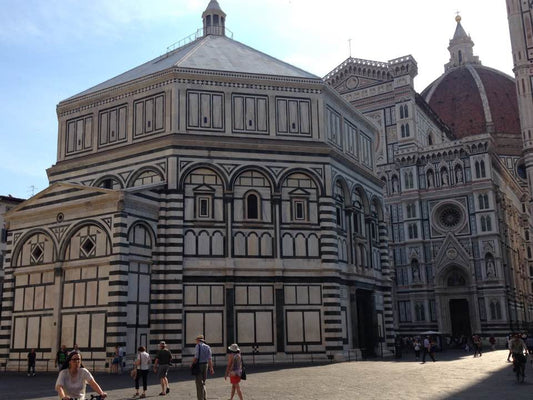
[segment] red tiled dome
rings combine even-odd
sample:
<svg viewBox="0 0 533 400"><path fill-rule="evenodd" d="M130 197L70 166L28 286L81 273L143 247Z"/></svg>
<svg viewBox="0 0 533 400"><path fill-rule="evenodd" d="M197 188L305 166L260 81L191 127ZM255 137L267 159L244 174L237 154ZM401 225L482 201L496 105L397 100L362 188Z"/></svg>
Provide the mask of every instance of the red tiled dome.
<svg viewBox="0 0 533 400"><path fill-rule="evenodd" d="M491 133L496 141L498 153L507 155L520 154L522 148L516 88L514 79L500 71L480 65L470 64L448 69L445 73L426 88L421 95L436 113L451 129L455 137L459 138L486 133Z"/></svg>

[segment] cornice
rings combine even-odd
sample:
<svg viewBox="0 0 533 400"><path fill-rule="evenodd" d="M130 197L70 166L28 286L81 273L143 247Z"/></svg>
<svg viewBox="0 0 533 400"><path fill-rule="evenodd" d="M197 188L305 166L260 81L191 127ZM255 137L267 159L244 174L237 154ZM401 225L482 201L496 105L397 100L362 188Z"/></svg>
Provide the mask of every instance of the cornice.
<svg viewBox="0 0 533 400"><path fill-rule="evenodd" d="M114 102L175 83L187 85L196 84L207 86L275 91L291 93L321 94L326 84L319 79L308 79L277 76L227 72L180 68L176 67L108 88L84 95L72 97L59 103L57 107L57 113L59 117L81 112L106 104ZM282 84L295 85L293 84L306 85L307 87L286 86ZM242 79L242 81L224 81L225 78L233 79ZM266 83L246 83L250 81L262 81ZM160 80L153 83L149 81Z"/></svg>

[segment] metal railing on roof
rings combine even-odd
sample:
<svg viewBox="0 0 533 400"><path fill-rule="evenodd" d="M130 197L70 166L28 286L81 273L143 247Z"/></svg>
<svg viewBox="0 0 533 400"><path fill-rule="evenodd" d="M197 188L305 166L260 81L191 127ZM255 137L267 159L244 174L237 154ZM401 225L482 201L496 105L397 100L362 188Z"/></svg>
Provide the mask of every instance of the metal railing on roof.
<svg viewBox="0 0 533 400"><path fill-rule="evenodd" d="M204 28L199 28L195 32L180 40L166 47L166 54L174 50L194 41L203 36L204 36ZM209 30L213 31L217 28L220 30L214 33L217 34L222 34L232 39L233 39L233 32L227 28L223 27L209 27Z"/></svg>

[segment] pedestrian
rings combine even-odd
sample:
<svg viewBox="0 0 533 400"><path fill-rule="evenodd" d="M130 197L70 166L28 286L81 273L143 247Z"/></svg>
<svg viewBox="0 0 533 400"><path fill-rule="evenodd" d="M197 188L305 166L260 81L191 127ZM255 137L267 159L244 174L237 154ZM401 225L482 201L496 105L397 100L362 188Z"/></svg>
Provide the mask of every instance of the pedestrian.
<svg viewBox="0 0 533 400"><path fill-rule="evenodd" d="M225 374L225 381L229 375L232 386L230 400L233 400L235 393L236 392L240 400L243 400L243 396L240 387L241 376L242 370L242 359L241 355L240 350L237 344L233 344L228 347L229 352L228 358L228 362Z"/></svg>
<svg viewBox="0 0 533 400"><path fill-rule="evenodd" d="M143 345L138 348L138 353L137 358L134 363L137 370L135 377L135 386L136 392L134 396L135 397L139 396L139 380L142 376L143 387L143 391L139 398L145 398L147 389L147 378L149 370L151 363L151 358Z"/></svg>
<svg viewBox="0 0 533 400"><path fill-rule="evenodd" d="M59 371L60 370L64 368L62 367L66 364L66 360L68 356L68 352L66 347L67 346L63 344L59 350L57 351L56 356L55 363Z"/></svg>
<svg viewBox="0 0 533 400"><path fill-rule="evenodd" d="M533 355L533 336L529 335L528 335L525 341L528 351L529 354L532 355ZM532 359L532 364L533 362L533 357Z"/></svg>
<svg viewBox="0 0 533 400"><path fill-rule="evenodd" d="M509 334L507 340L507 346L509 351L507 359L507 362L511 362L510 358L512 354L511 347L511 341L513 337L513 334Z"/></svg>
<svg viewBox="0 0 533 400"><path fill-rule="evenodd" d="M495 350L495 348L496 340L494 336L490 336L489 341L489 342L491 346L491 350Z"/></svg>
<svg viewBox="0 0 533 400"><path fill-rule="evenodd" d="M207 377L207 370L209 369L210 373L214 375L211 350L210 346L205 343L204 335L198 335L196 338L196 344L194 352L194 356L191 364L191 368L195 363L199 363L199 372L195 375L195 379L197 394L197 400L207 400L207 393L205 384Z"/></svg>
<svg viewBox="0 0 533 400"><path fill-rule="evenodd" d="M55 387L61 400L68 400L72 398L83 400L85 399L85 393L87 384L103 398L107 397L107 394L102 390L89 371L81 366L81 354L76 351L71 351L67 358L67 367L59 372Z"/></svg>
<svg viewBox="0 0 533 400"><path fill-rule="evenodd" d="M429 354L430 357L433 361L434 362L436 361L432 352L431 346L431 342L429 336L426 336L423 341L423 352L422 363L425 363L426 356Z"/></svg>
<svg viewBox="0 0 533 400"><path fill-rule="evenodd" d="M481 337L478 335L473 335L472 339L474 351L474 358L478 356L478 354L481 358L482 354L482 344Z"/></svg>
<svg viewBox="0 0 533 400"><path fill-rule="evenodd" d="M417 338L415 338L413 344L413 346L415 354L415 359L418 361L420 357L421 344L419 339Z"/></svg>
<svg viewBox="0 0 533 400"><path fill-rule="evenodd" d="M157 373L158 378L159 378L162 390L159 394L161 396L167 395L170 391L167 374L172 361L172 355L170 351L167 347L165 341L161 341L159 345L160 349L157 354L155 359L154 368L154 372Z"/></svg>
<svg viewBox="0 0 533 400"><path fill-rule="evenodd" d="M119 367L120 361L119 347L117 346L115 346L115 350L113 354L112 362L111 364L110 373L114 374L118 374Z"/></svg>
<svg viewBox="0 0 533 400"><path fill-rule="evenodd" d="M29 352L27 356L28 362L28 367L27 376L35 376L36 353L34 348L32 348L30 352Z"/></svg>

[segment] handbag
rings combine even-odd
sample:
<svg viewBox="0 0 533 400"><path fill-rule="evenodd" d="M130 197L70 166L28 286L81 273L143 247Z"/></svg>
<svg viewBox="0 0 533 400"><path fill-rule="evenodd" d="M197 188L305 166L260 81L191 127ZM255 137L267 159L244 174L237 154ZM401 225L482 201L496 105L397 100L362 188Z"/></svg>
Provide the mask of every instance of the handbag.
<svg viewBox="0 0 533 400"><path fill-rule="evenodd" d="M136 379L137 375L137 368L134 367L130 372L130 376L134 379Z"/></svg>
<svg viewBox="0 0 533 400"><path fill-rule="evenodd" d="M200 374L201 372L199 362L201 354L202 346L200 345L198 358L191 366L191 375L195 376Z"/></svg>
<svg viewBox="0 0 533 400"><path fill-rule="evenodd" d="M241 359L241 377L240 375L241 380L245 380L247 379L246 370L245 366L242 360L242 357Z"/></svg>
<svg viewBox="0 0 533 400"><path fill-rule="evenodd" d="M199 362L197 361L191 365L191 374L195 376L196 375L200 374L201 371L200 370Z"/></svg>

